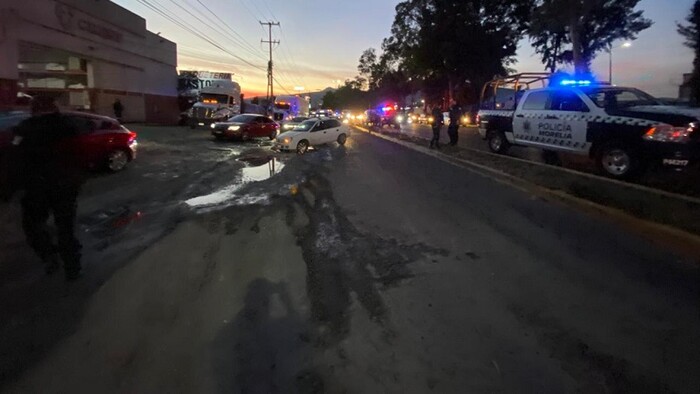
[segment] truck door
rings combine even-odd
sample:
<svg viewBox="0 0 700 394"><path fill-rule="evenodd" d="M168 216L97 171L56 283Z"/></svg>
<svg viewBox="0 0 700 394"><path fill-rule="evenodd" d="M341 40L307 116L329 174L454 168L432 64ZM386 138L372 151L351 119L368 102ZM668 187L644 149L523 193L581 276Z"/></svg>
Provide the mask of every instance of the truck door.
<svg viewBox="0 0 700 394"><path fill-rule="evenodd" d="M513 120L513 136L507 136L509 140L518 144L527 145L536 145L539 140L538 133L538 128L540 124L551 122L554 119L546 119L548 106L550 101L550 91L544 90L530 92L526 94L515 112Z"/></svg>
<svg viewBox="0 0 700 394"><path fill-rule="evenodd" d="M552 92L549 108L549 113L558 119L553 126L548 129L546 134L547 140L547 144L556 146L559 150L572 151L582 153L588 151L589 145L586 141L588 121L586 119L586 115L590 110L580 97L576 91L571 89L559 89Z"/></svg>

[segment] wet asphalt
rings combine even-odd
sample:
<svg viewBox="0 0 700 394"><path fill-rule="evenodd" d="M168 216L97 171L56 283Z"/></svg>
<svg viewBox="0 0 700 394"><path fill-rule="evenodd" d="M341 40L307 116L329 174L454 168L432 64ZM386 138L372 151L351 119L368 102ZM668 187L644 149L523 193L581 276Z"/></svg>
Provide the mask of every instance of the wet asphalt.
<svg viewBox="0 0 700 394"><path fill-rule="evenodd" d="M47 278L21 239L16 205L2 205L3 233L0 272L0 388L17 392L699 392L700 380L696 367L700 353L699 274L690 262L625 232L614 223L539 198L483 176L359 132L354 132L345 147L323 146L303 156L269 151L269 141L215 143L203 129L133 127L140 139L139 158L122 174L98 174L87 184L79 202L79 229L84 248L86 277L69 287L58 278Z"/></svg>

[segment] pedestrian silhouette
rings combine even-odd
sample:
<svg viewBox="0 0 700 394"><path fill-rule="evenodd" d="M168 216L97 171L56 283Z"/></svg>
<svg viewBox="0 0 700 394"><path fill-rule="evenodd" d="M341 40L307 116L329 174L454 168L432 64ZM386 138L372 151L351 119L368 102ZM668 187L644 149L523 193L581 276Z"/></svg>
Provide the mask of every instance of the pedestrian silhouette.
<svg viewBox="0 0 700 394"><path fill-rule="evenodd" d="M439 105L435 105L432 110L431 115L433 118L432 125L433 137L430 143L430 148L434 147L438 149L440 148L439 140L442 126L444 122L443 115L441 109Z"/></svg>
<svg viewBox="0 0 700 394"><path fill-rule="evenodd" d="M60 113L53 98L39 96L34 98L31 104L32 116L18 125L14 131L13 149L17 160L13 163L16 182L13 191L24 189L24 195L22 199L22 215L23 229L28 242L44 263L47 274L52 274L59 269L59 261L63 260L66 280L75 280L81 276L81 246L75 235L75 226L78 194L85 177L83 164L78 160L79 156L69 140L77 134L77 128L68 117ZM54 243L47 226L49 215L53 215L58 244Z"/></svg>
<svg viewBox="0 0 700 394"><path fill-rule="evenodd" d="M116 99L113 105L113 108L114 114L116 118L120 122L122 122L122 117L124 109L124 107L120 100L121 99Z"/></svg>

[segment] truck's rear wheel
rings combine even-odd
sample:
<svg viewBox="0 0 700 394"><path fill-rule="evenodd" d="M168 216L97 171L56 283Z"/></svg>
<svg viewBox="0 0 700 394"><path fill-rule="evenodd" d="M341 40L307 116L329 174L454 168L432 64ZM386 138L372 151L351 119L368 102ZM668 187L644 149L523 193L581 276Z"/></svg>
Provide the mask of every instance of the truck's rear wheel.
<svg viewBox="0 0 700 394"><path fill-rule="evenodd" d="M489 148L493 153L504 154L507 152L510 147L510 144L506 138L504 133L501 131L495 130L497 131L491 131L487 136L488 144Z"/></svg>

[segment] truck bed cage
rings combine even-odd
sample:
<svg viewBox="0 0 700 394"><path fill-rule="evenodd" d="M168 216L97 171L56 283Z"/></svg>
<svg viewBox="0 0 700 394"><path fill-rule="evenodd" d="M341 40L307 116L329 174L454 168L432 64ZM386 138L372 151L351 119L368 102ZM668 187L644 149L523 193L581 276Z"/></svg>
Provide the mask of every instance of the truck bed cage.
<svg viewBox="0 0 700 394"><path fill-rule="evenodd" d="M514 110L517 105L518 93L519 92L531 89L533 84L542 85L537 87L545 88L553 74L546 72L537 72L535 73L523 73L502 77L495 78L484 85L481 93L480 104L480 108L485 109L507 109ZM505 89L513 92L507 97L512 98L512 108L504 108L504 103L498 103L497 100L499 97L498 93L499 89ZM487 93L491 93L488 100L493 102L487 102Z"/></svg>

